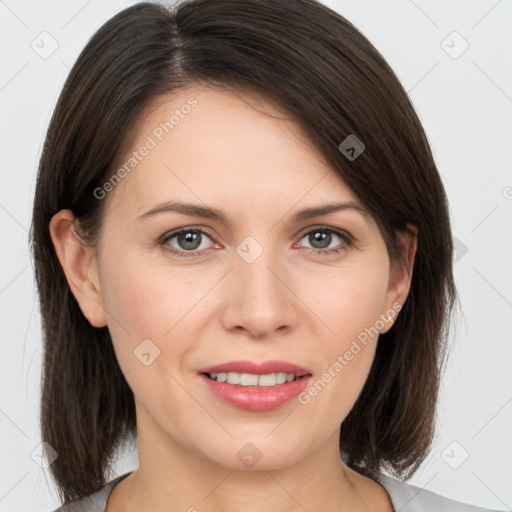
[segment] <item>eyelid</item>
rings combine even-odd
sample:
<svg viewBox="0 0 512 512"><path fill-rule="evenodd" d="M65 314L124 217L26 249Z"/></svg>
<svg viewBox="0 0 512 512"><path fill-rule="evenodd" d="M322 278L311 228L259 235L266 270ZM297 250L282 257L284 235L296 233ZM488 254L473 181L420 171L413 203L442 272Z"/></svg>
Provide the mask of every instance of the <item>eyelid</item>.
<svg viewBox="0 0 512 512"><path fill-rule="evenodd" d="M340 238L345 246L344 248L349 248L356 244L357 241L353 235L346 230L332 226L326 225L313 225L305 228L294 237L293 248L307 235L315 231L325 231L333 233ZM183 232L196 231L202 235L206 235L215 245L222 245L216 241L215 237L210 234L205 226L188 225L167 232L159 238L159 245L164 246L172 239ZM211 251L213 247L194 251L186 251L173 248L165 250L176 255L184 256L195 257L196 253L200 255ZM303 247L306 251L319 254L324 253L337 252L342 249L331 248L323 249L317 249L310 247Z"/></svg>
<svg viewBox="0 0 512 512"><path fill-rule="evenodd" d="M216 240L214 236L212 236L204 226L199 227L197 226L191 225L189 226L185 226L168 231L161 236L158 240L158 244L162 245L183 232L196 231L202 235L206 235L214 244L220 245Z"/></svg>
<svg viewBox="0 0 512 512"><path fill-rule="evenodd" d="M333 226L322 224L317 225L309 226L303 230L301 230L297 236L301 238L313 231L317 230L320 231L322 230L334 232L334 233L340 235L338 236L343 236L351 240L355 240L351 233L344 229L338 228Z"/></svg>
<svg viewBox="0 0 512 512"><path fill-rule="evenodd" d="M342 241L340 243L341 247L337 246L329 248L319 249L312 247L307 247L301 246L307 251L316 254L322 254L326 256L331 253L337 253L343 250L354 248L356 245L357 240L348 231L331 226L321 225L307 228L302 232L297 240L294 244L294 248L306 236L314 232L323 231L332 233Z"/></svg>
<svg viewBox="0 0 512 512"><path fill-rule="evenodd" d="M340 235L342 235L355 242L356 238L349 232L347 230L324 224L319 224L317 225L309 226L300 230L294 237L297 241L303 238L307 234L316 229L319 230L325 230L332 231ZM159 238L160 243L174 236L184 231L198 231L208 236L213 241L217 243L214 236L208 232L209 227L203 226L187 225L182 227L176 228L165 233Z"/></svg>

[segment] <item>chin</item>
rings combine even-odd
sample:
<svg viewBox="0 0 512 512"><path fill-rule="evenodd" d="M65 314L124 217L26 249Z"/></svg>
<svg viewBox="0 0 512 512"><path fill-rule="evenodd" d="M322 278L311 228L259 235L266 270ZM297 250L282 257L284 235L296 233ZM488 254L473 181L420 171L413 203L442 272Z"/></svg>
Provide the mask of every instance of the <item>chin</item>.
<svg viewBox="0 0 512 512"><path fill-rule="evenodd" d="M231 440L228 446L223 447L220 453L211 453L205 456L214 463L223 467L231 471L275 471L285 469L295 464L308 455L302 451L309 443L301 442L297 444L291 444L285 445L263 438L260 441L253 436L248 436L246 440Z"/></svg>

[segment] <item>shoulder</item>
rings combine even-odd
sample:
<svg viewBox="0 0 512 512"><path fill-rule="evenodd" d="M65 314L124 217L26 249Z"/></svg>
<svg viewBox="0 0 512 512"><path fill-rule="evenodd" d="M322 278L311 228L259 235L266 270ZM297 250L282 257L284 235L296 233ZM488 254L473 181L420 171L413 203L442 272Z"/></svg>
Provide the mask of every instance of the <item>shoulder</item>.
<svg viewBox="0 0 512 512"><path fill-rule="evenodd" d="M395 510L403 512L430 512L434 509L437 512L498 512L453 500L433 492L396 479L381 473L373 472L372 477L380 483L386 490L389 494Z"/></svg>
<svg viewBox="0 0 512 512"><path fill-rule="evenodd" d="M119 482L131 473L126 473L108 482L105 486L95 493L76 502L63 504L57 509L51 512L105 512L105 510L108 498L113 489Z"/></svg>

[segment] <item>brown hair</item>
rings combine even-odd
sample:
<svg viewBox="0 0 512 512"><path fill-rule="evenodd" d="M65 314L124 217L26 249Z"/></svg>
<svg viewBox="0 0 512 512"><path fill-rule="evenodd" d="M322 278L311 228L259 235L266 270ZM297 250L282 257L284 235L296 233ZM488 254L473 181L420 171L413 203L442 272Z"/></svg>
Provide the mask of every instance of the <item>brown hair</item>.
<svg viewBox="0 0 512 512"><path fill-rule="evenodd" d="M380 338L370 375L354 407L341 425L340 448L349 466L363 473L384 468L408 479L426 457L434 435L436 405L450 319L456 296L452 272L452 241L447 200L425 133L404 88L381 54L348 20L315 0L187 0L170 7L141 2L118 13L95 33L76 61L63 88L50 123L39 167L32 218L31 238L42 319L44 352L41 410L42 439L59 453L50 468L62 501L74 501L98 491L106 483L105 476L121 443L136 433L134 397L118 365L107 327L95 328L87 321L68 285L53 246L49 230L50 218L61 209L70 208L79 220L84 240L94 246L101 227L106 205L93 192L111 175L134 126L152 99L192 83L261 94L294 117L339 176L352 189L376 221L383 236L392 262L404 263L396 235L410 223L418 228L418 245L409 295L393 327ZM365 150L353 161L346 158L337 146L352 133L365 144Z"/></svg>

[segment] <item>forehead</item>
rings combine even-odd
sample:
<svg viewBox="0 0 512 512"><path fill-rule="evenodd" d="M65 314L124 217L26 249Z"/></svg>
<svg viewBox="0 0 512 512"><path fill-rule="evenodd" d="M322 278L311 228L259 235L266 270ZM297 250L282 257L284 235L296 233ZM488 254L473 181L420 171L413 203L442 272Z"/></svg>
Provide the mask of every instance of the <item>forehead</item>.
<svg viewBox="0 0 512 512"><path fill-rule="evenodd" d="M267 208L269 204L289 206L304 199L329 201L358 199L328 164L297 122L291 118L281 107L254 93L213 89L196 85L179 89L171 94L161 96L152 101L133 129L116 169L125 169L122 178L115 187L115 196L122 196L124 206L134 208L139 215L150 204L160 200L185 196L189 199L227 204L245 202L255 208Z"/></svg>

